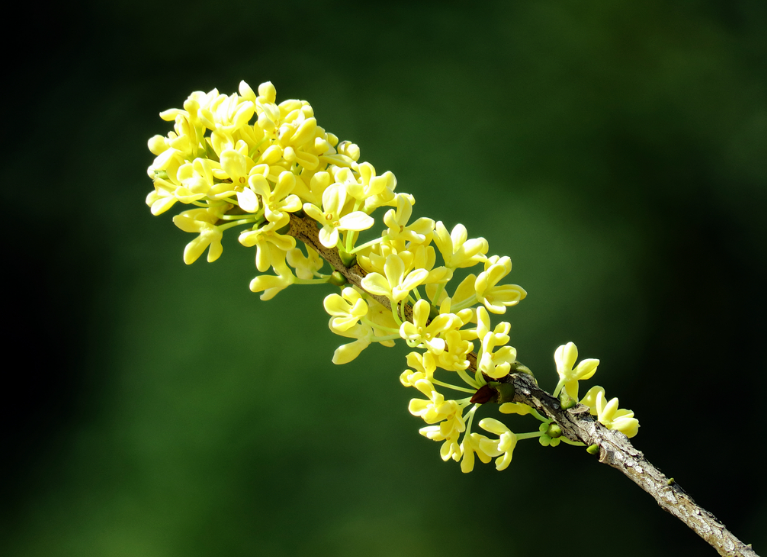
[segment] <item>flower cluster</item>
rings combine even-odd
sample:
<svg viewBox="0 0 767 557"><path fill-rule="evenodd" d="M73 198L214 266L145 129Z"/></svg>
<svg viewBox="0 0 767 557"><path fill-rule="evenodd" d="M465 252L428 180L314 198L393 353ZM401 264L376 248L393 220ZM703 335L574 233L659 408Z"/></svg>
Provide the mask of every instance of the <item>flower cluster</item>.
<svg viewBox="0 0 767 557"><path fill-rule="evenodd" d="M412 350L407 357L408 368L399 376L403 386L415 388L424 398L413 398L408 410L428 424L419 431L429 439L440 442L442 459L459 461L464 473L473 470L476 455L485 464L494 458L498 471L507 468L518 440L537 437L543 445L555 446L564 439L555 424L523 404L502 403L500 413L531 414L542 422L537 432L516 434L495 418L483 418L477 425L494 438L472 431L473 418L484 401L474 398L481 389L508 376L518 364L516 349L510 345L510 322L493 322L490 316L500 316L527 296L524 288L504 282L512 270L511 258L492 254L484 237L471 238L461 223L449 230L442 222L425 217L413 219L414 196L396 191L397 181L391 172L378 173L371 163L361 161L359 146L327 132L317 124L313 109L307 101L287 100L277 104L275 87L269 82L259 85L257 94L243 81L237 94L193 92L180 108L161 112L162 119L174 122L174 132L149 139L149 150L157 157L147 170L155 185L146 201L155 216L179 203L192 206L172 219L180 229L197 235L184 250L184 261L190 265L206 251L209 263L221 257L223 232L238 227L240 244L255 248L255 265L260 273L249 284L266 301L292 284L339 284L337 275L321 273L325 261L309 245L303 253L290 233L291 214L315 221L320 245L337 251L343 261L355 260L366 273L360 284L342 284L341 293L328 295L324 301L331 332L351 340L336 348L333 363L349 363L374 342L388 347L402 339ZM560 382L557 388L578 401L578 382L595 374L598 360L585 360L576 366L577 351L572 343L559 347L555 356ZM629 411L617 409L617 399L605 403L603 391L590 390L584 400L602 424L633 436L639 424ZM437 387L463 395L448 399ZM360 244L362 233L370 237Z"/></svg>

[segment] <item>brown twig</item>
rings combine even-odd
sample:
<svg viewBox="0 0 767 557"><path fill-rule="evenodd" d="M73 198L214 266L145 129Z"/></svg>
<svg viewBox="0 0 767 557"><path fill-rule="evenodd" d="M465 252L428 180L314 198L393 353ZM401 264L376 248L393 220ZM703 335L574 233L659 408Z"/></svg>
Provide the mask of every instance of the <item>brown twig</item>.
<svg viewBox="0 0 767 557"><path fill-rule="evenodd" d="M599 449L599 461L619 470L655 499L660 507L678 518L693 530L722 555L729 557L758 557L751 547L741 542L712 514L701 507L677 484L668 478L648 461L641 452L635 448L624 434L606 428L591 416L587 407L582 404L565 410L558 400L540 388L532 376L522 373L513 373L497 381L515 386L513 400L530 406L560 426L563 435L572 441L581 442L588 446L596 445ZM337 249L324 247L320 242L316 222L311 218L292 215L288 234L310 246L350 283L364 291L361 281L368 273L357 264L347 268L342 261ZM367 293L389 310L392 306L387 298ZM471 370L476 371L476 354L472 353L467 356ZM406 317L412 321L412 307L405 306Z"/></svg>

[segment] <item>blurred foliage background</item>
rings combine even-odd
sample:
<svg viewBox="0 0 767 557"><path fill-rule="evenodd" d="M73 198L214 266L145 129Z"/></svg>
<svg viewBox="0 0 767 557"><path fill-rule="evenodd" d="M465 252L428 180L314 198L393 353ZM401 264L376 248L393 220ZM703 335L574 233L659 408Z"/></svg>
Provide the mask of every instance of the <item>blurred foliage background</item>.
<svg viewBox="0 0 767 557"><path fill-rule="evenodd" d="M637 447L759 553L767 552L767 499L763 457L767 172L767 5L759 0L479 2L473 3L185 2L119 1L29 9L8 46L5 122L10 162L2 167L11 267L9 353L25 363L9 370L17 383L4 389L0 554L11 556L201 556L530 554L711 555L714 551L631 482L577 448L520 442L509 470L500 474L487 465L468 475L439 459L438 445L417 435L421 423L405 409L413 392L398 384L406 350L372 347L351 364L336 368L329 360L339 340L328 331L321 302L330 287L294 287L265 303L248 290L253 254L230 237L221 261L184 266L180 256L189 236L147 210L148 137L172 129L156 114L181 103L193 89L235 92L239 81L274 81L279 97L311 101L321 126L362 146L362 158L396 174L400 190L416 195L415 214L464 225L514 262L513 278L530 296L510 313L513 346L549 389L556 383L552 352L572 339L583 357L601 358L597 382L641 418Z"/></svg>

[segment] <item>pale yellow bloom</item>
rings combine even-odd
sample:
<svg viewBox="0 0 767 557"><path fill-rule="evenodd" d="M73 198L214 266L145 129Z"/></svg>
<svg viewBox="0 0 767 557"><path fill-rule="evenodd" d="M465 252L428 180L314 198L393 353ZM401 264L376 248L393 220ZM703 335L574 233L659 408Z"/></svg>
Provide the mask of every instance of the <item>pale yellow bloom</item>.
<svg viewBox="0 0 767 557"><path fill-rule="evenodd" d="M428 398L427 400L419 399L411 399L410 403L408 408L411 414L421 417L426 423L431 424L440 422L448 418L461 411L457 403L453 400L445 400L444 395L436 391L432 383L424 378L416 382L415 387Z"/></svg>
<svg viewBox="0 0 767 557"><path fill-rule="evenodd" d="M497 420L490 418L485 418L479 422L479 426L491 433L499 435L499 440L482 439L479 443L481 449L490 457L498 457L496 460L496 469L499 471L506 469L512 460L512 454L517 442L516 435L506 426Z"/></svg>
<svg viewBox="0 0 767 557"><path fill-rule="evenodd" d="M255 165L252 159L233 149L227 149L220 154L220 164L222 169L232 182L230 189L236 193L240 207L248 212L255 212L258 208L258 202L254 193L248 186L248 181L250 172Z"/></svg>
<svg viewBox="0 0 767 557"><path fill-rule="evenodd" d="M374 225L374 219L359 210L343 216L341 214L346 201L346 191L345 186L338 184L333 184L324 191L322 195L323 205L322 211L315 205L308 203L304 203L304 212L323 226L319 234L320 242L326 247L331 248L336 246L339 238L339 231L349 230L354 231L366 230Z"/></svg>
<svg viewBox="0 0 767 557"><path fill-rule="evenodd" d="M295 277L283 261L281 264L275 264L274 268L278 275L261 275L256 277L251 281L250 286L251 291L256 292L264 292L259 299L266 301L271 299L283 290L295 282Z"/></svg>
<svg viewBox="0 0 767 557"><path fill-rule="evenodd" d="M462 304L472 298L476 295L474 287L476 279L476 275L470 273L457 287L451 299L451 304L455 306ZM427 284L425 288L427 296L435 305L443 302L448 296L445 288L441 288L438 284ZM436 296L439 289L439 297Z"/></svg>
<svg viewBox="0 0 767 557"><path fill-rule="evenodd" d="M597 416L599 422L609 429L620 431L630 438L634 437L638 433L639 423L635 417L633 411L625 409L619 409L619 398L614 398L607 402L604 388L596 386L590 389L581 401L581 403L589 407L591 415Z"/></svg>
<svg viewBox="0 0 767 557"><path fill-rule="evenodd" d="M296 271L296 277L303 279L313 279L314 273L319 271L324 265L324 261L314 249L306 245L307 256L298 248L294 248L287 251L287 261Z"/></svg>
<svg viewBox="0 0 767 557"><path fill-rule="evenodd" d="M558 374L569 396L577 401L578 397L578 381L591 378L596 371L599 364L599 359L587 359L580 362L577 367L573 368L578 357L577 347L571 341L568 344L560 346L556 351L554 356Z"/></svg>
<svg viewBox="0 0 767 557"><path fill-rule="evenodd" d="M445 437L441 431L441 427L437 425L432 425L419 429L419 433L431 440L444 442L440 450L440 455L444 462L451 458L457 462L461 459L462 455L460 446L458 440L460 434L456 433L449 437ZM459 423L463 424L462 419Z"/></svg>
<svg viewBox="0 0 767 557"><path fill-rule="evenodd" d="M397 209L388 210L383 219L388 228L382 233L391 241L403 241L421 243L426 242L428 236L430 237L434 229L435 224L433 220L425 217L420 218L412 224L408 225L409 220L412 214L412 205L407 196L398 193L397 198Z"/></svg>
<svg viewBox="0 0 767 557"><path fill-rule="evenodd" d="M346 330L334 329L332 325L333 318L331 318L330 328L335 333L341 336L355 339L355 341L338 347L335 351L333 357L332 362L337 365L349 363L358 357L360 353L370 345L374 336L374 330L368 325L359 323Z"/></svg>
<svg viewBox="0 0 767 557"><path fill-rule="evenodd" d="M492 378L498 379L509 374L511 364L516 361L516 349L510 346L503 346L509 339L507 334L509 325L506 323L501 323L502 328L500 334L488 331L482 340L482 356L478 367L483 373ZM492 351L499 346L502 347L495 352Z"/></svg>
<svg viewBox="0 0 767 557"><path fill-rule="evenodd" d="M441 368L450 371L458 371L467 369L470 363L466 357L474 348L473 343L463 339L460 331L447 331L444 336L446 344L446 349L437 357L437 365Z"/></svg>
<svg viewBox="0 0 767 557"><path fill-rule="evenodd" d="M449 234L441 221L437 221L435 229L434 241L442 255L446 266L449 268L459 268L470 267L484 260L489 247L487 242L484 238L468 239L467 229L461 224L457 224Z"/></svg>
<svg viewBox="0 0 767 557"><path fill-rule="evenodd" d="M259 271L264 272L279 262L284 262L286 256L286 252L296 246L296 239L290 236L280 234L277 232L287 224L287 216L281 221L268 223L255 230L243 231L239 237L239 242L246 247L257 246L256 257L256 266Z"/></svg>
<svg viewBox="0 0 767 557"><path fill-rule="evenodd" d="M200 235L190 242L184 250L184 262L188 265L196 261L209 246L207 261L212 262L219 258L223 251L221 241L223 234L215 224L218 220L217 216L213 215L206 209L200 208L186 211L174 217L173 221L177 227L186 232L196 232Z"/></svg>
<svg viewBox="0 0 767 557"><path fill-rule="evenodd" d="M403 385L407 387L415 386L416 382L421 379L431 380L436 369L436 363L433 354L426 352L423 354L416 352L410 352L407 356L407 361L408 365L413 370L407 369L400 374L400 380Z"/></svg>
<svg viewBox="0 0 767 557"><path fill-rule="evenodd" d="M483 463L488 464L493 458L485 452L481 446L481 442L489 439L481 434L473 433L469 435L465 435L460 447L462 455L461 466L462 473L468 473L473 470L475 461L474 454L476 454Z"/></svg>
<svg viewBox="0 0 767 557"><path fill-rule="evenodd" d="M290 193L296 185L296 177L290 172L282 171L273 190L269 185L267 179L263 176L259 174L255 174L249 177L249 184L253 191L261 196L267 220L274 222L282 221L288 217L287 213L291 213L300 210L302 205L299 197Z"/></svg>
<svg viewBox="0 0 767 557"><path fill-rule="evenodd" d="M471 308L466 308L455 313L451 312L453 301L451 297L445 297L439 305L439 313L441 314L453 316L453 322L451 327L457 329L471 322L474 317L474 310ZM476 339L476 336L472 337Z"/></svg>
<svg viewBox="0 0 767 557"><path fill-rule="evenodd" d="M387 189L394 177L390 171L381 176L376 176L375 169L370 163L366 163L359 164L356 170L360 178L356 178L354 173L351 169L345 168L337 172L335 178L337 182L344 184L349 195L358 201L363 201L370 197L378 195Z"/></svg>
<svg viewBox="0 0 767 557"><path fill-rule="evenodd" d="M391 334L391 330L396 329L398 325L394 319L390 310L378 302L373 298L368 299L369 307L367 318L372 324L374 334L378 337L385 337ZM393 339L386 341L376 341L380 344L387 347L392 347L396 345Z"/></svg>
<svg viewBox="0 0 767 557"><path fill-rule="evenodd" d="M517 285L505 285L497 286L497 283L511 271L511 261L509 257L503 257L489 267L477 277L475 284L475 289L478 301L484 304L487 310L497 314L504 314L507 306L513 306L526 297L526 291Z"/></svg>
<svg viewBox="0 0 767 557"><path fill-rule="evenodd" d="M402 258L397 255L389 255L384 266L385 277L378 273L370 273L362 279L361 284L369 293L388 297L394 304L406 299L410 291L420 285L428 276L429 272L423 269L417 269L406 273L406 267Z"/></svg>
<svg viewBox="0 0 767 557"><path fill-rule="evenodd" d="M173 192L157 186L157 181L155 184L156 189L148 194L146 199L146 203L151 209L151 213L156 216L162 214L168 210L178 201Z"/></svg>
<svg viewBox="0 0 767 557"><path fill-rule="evenodd" d="M331 325L331 329L339 331L346 331L358 323L360 319L368 314L368 305L357 291L350 287L345 287L342 292L342 295L334 294L329 295L325 298L324 303L325 309L332 317L330 321Z"/></svg>
<svg viewBox="0 0 767 557"><path fill-rule="evenodd" d="M437 316L427 325L431 307L429 303L425 300L418 300L413 308L413 322L404 322L400 328L400 335L407 343L411 347L418 347L425 346L432 354L439 354L445 349L445 341L438 336L452 327L453 316L442 314Z"/></svg>
<svg viewBox="0 0 767 557"><path fill-rule="evenodd" d="M492 334L495 345L498 346L506 344L510 339L508 334L510 330L510 323L506 322L502 322L496 325L494 329L491 329L492 324L488 313L484 307L481 306L476 308L476 320L477 324L476 331L476 337L484 342L487 334Z"/></svg>

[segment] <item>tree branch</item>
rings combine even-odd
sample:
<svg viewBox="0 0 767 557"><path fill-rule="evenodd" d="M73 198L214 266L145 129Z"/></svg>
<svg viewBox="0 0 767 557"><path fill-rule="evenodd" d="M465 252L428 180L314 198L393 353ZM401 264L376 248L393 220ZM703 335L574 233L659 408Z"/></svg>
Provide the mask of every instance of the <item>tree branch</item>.
<svg viewBox="0 0 767 557"><path fill-rule="evenodd" d="M655 499L660 507L678 518L724 556L739 556L758 557L751 547L743 543L737 538L712 514L701 507L676 483L669 479L646 459L642 452L638 451L624 434L606 428L591 416L587 407L582 404L567 410L562 409L558 400L540 388L531 376L524 374L512 374L499 381L514 384L515 393L513 401L525 403L556 422L562 429L563 434L571 440L599 446L599 461L619 470Z"/></svg>
<svg viewBox="0 0 767 557"><path fill-rule="evenodd" d="M678 518L718 551L720 555L731 557L758 557L751 547L741 542L712 514L701 507L677 484L668 478L648 461L631 443L625 435L617 431L607 429L590 415L588 407L581 405L565 410L557 399L541 389L532 376L522 373L514 373L495 381L514 385L513 402L520 402L530 406L559 425L564 436L573 441L579 441L588 446L595 445L599 447L599 461L619 470L655 499L660 507ZM324 247L319 241L317 222L307 216L301 217L291 214L290 229L288 234L310 246L337 271L352 284L364 291L360 281L368 273L357 264L347 268L342 261L337 249ZM390 310L391 304L387 298L367 293ZM466 357L470 362L470 369L476 372L476 354L472 353ZM405 309L407 319L412 321L412 308L408 305Z"/></svg>

